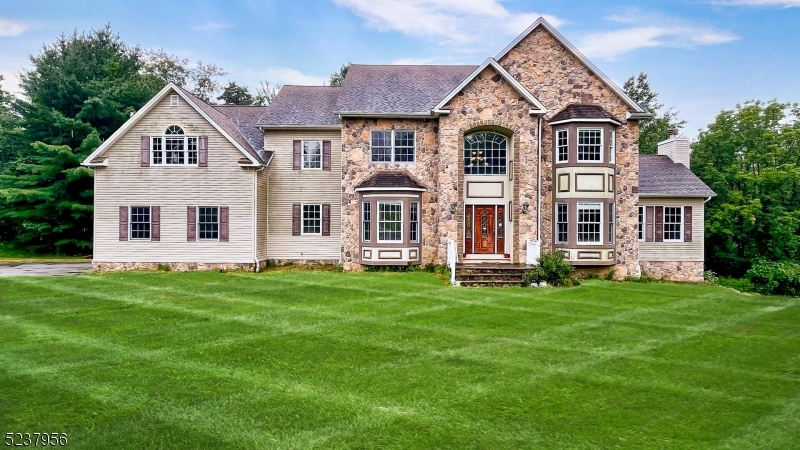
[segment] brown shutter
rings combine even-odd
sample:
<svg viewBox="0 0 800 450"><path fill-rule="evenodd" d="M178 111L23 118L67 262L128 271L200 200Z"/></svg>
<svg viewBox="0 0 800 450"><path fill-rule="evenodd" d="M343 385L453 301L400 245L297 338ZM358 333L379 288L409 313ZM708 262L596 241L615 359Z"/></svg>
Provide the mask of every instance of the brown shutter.
<svg viewBox="0 0 800 450"><path fill-rule="evenodd" d="M128 241L128 206L119 206L119 241Z"/></svg>
<svg viewBox="0 0 800 450"><path fill-rule="evenodd" d="M208 136L200 136L198 140L198 167L208 167Z"/></svg>
<svg viewBox="0 0 800 450"><path fill-rule="evenodd" d="M322 169L325 171L331 171L331 141L323 141L322 146Z"/></svg>
<svg viewBox="0 0 800 450"><path fill-rule="evenodd" d="M330 236L330 204L322 204L322 236Z"/></svg>
<svg viewBox="0 0 800 450"><path fill-rule="evenodd" d="M151 206L151 241L160 241L160 206Z"/></svg>
<svg viewBox="0 0 800 450"><path fill-rule="evenodd" d="M683 218L684 224L684 242L692 242L692 206L684 206Z"/></svg>
<svg viewBox="0 0 800 450"><path fill-rule="evenodd" d="M293 204L292 215L292 235L297 236L301 235L301 204Z"/></svg>
<svg viewBox="0 0 800 450"><path fill-rule="evenodd" d="M663 206L655 206L655 242L663 242Z"/></svg>
<svg viewBox="0 0 800 450"><path fill-rule="evenodd" d="M187 242L191 242L196 240L196 206L188 206L187 209Z"/></svg>
<svg viewBox="0 0 800 450"><path fill-rule="evenodd" d="M229 207L225 206L221 206L219 209L219 218L220 222L219 239L220 242L229 242Z"/></svg>
<svg viewBox="0 0 800 450"><path fill-rule="evenodd" d="M302 162L301 156L302 144L301 140L293 140L293 170L301 170Z"/></svg>
<svg viewBox="0 0 800 450"><path fill-rule="evenodd" d="M141 167L150 167L150 136L141 136Z"/></svg>
<svg viewBox="0 0 800 450"><path fill-rule="evenodd" d="M646 216L645 225L645 238L646 242L654 242L654 220L655 210L653 206L646 206L645 211Z"/></svg>

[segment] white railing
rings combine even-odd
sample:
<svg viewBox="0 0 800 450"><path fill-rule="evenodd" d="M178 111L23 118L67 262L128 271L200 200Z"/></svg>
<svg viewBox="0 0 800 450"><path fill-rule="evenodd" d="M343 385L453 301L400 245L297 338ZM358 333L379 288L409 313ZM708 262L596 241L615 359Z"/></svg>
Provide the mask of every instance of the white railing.
<svg viewBox="0 0 800 450"><path fill-rule="evenodd" d="M527 265L537 265L539 261L541 254L541 241L539 240L534 241L529 238L526 241L527 247L527 259L526 261Z"/></svg>
<svg viewBox="0 0 800 450"><path fill-rule="evenodd" d="M450 270L451 285L456 285L456 267L458 256L458 251L456 241L452 239L448 239L447 244L447 265Z"/></svg>

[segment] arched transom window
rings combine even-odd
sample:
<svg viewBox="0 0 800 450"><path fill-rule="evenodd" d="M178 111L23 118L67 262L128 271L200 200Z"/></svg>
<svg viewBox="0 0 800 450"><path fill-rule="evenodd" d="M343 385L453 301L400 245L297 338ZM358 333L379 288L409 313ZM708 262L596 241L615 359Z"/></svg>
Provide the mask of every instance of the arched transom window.
<svg viewBox="0 0 800 450"><path fill-rule="evenodd" d="M507 138L503 135L495 132L481 131L466 135L464 138L464 173L468 175L505 175L507 172Z"/></svg>
<svg viewBox="0 0 800 450"><path fill-rule="evenodd" d="M152 164L157 165L197 165L198 153L198 136L186 136L183 129L177 125L170 125L164 132L164 136L152 136Z"/></svg>

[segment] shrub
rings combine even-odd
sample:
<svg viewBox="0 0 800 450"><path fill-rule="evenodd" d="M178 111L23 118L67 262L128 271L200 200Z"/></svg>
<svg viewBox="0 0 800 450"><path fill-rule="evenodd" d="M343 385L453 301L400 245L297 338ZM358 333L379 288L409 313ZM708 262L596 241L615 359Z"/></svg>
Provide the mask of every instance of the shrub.
<svg viewBox="0 0 800 450"><path fill-rule="evenodd" d="M731 288L736 290L740 292L755 292L754 285L749 279L745 278L740 279L728 277L719 277L717 285L721 286Z"/></svg>
<svg viewBox="0 0 800 450"><path fill-rule="evenodd" d="M706 284L710 284L715 285L719 284L719 279L715 273L709 270L705 271L704 272L704 280Z"/></svg>
<svg viewBox="0 0 800 450"><path fill-rule="evenodd" d="M527 271L523 278L527 286L532 282L540 283L545 280L548 284L555 286L568 286L580 284L580 281L576 278L568 276L575 270L573 266L564 260L563 252L558 251L553 252L544 252L540 257L538 265L532 269Z"/></svg>
<svg viewBox="0 0 800 450"><path fill-rule="evenodd" d="M613 268L611 269L603 275L603 279L606 281L614 281L615 277L616 270L617 269Z"/></svg>
<svg viewBox="0 0 800 450"><path fill-rule="evenodd" d="M757 259L745 277L751 281L756 292L767 295L780 295L797 296L800 292L800 264L789 261L785 261L773 262L762 259Z"/></svg>

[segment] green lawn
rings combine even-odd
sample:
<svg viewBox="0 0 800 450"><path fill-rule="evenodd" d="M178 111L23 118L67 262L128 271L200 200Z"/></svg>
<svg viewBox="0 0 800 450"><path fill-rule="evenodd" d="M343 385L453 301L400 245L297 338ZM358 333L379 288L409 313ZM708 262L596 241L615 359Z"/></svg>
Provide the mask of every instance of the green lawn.
<svg viewBox="0 0 800 450"><path fill-rule="evenodd" d="M0 432L66 432L73 448L473 448L504 449L675 448L782 449L800 448L800 301L790 298L749 296L719 287L591 281L570 289L471 289L450 287L426 273L348 274L298 271L279 273L126 273L53 278L0 278Z"/></svg>
<svg viewBox="0 0 800 450"><path fill-rule="evenodd" d="M30 263L61 262L86 261L86 258L79 256L45 255L36 254L11 248L6 244L0 243L0 265L7 264Z"/></svg>

